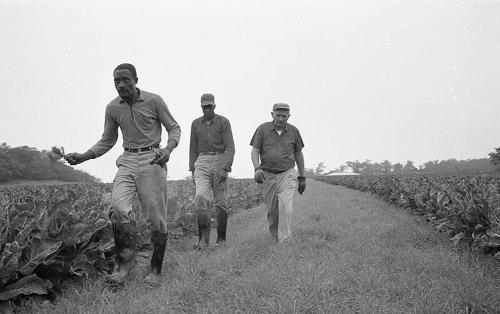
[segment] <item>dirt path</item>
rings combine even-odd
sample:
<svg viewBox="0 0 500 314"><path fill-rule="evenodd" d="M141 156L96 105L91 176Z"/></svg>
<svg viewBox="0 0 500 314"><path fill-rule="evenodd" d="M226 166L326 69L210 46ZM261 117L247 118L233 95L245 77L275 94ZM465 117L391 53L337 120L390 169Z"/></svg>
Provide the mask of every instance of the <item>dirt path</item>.
<svg viewBox="0 0 500 314"><path fill-rule="evenodd" d="M84 288L67 289L64 297L57 305L33 309L37 312L92 313L164 313L177 312L200 313L234 313L239 312L262 313L384 313L433 312L461 313L500 312L500 266L490 259L457 252L449 243L445 235L437 233L420 217L413 216L367 194L310 180L304 197L296 196L294 206L294 238L291 243L281 244L273 243L267 229L266 213L262 206L229 217L228 243L223 247L205 252L192 251L193 239L173 242L168 245L166 268L161 287L151 289L142 284L146 265L137 268L126 288L118 292L108 291L101 279L89 281Z"/></svg>

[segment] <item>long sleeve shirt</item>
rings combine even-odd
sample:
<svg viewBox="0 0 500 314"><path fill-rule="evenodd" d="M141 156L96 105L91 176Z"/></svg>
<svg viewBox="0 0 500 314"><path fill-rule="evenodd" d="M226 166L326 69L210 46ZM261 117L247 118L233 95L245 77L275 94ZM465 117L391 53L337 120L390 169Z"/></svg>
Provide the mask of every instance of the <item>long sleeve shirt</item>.
<svg viewBox="0 0 500 314"><path fill-rule="evenodd" d="M222 116L215 114L212 120L206 121L203 116L194 120L191 126L189 161L189 170L194 172L194 164L200 153L218 152L219 153L225 154L223 165L223 169L230 173L234 158L235 150L234 142L230 123L228 119Z"/></svg>
<svg viewBox="0 0 500 314"><path fill-rule="evenodd" d="M130 148L141 148L160 144L162 131L161 126L162 124L168 133L168 142L173 141L176 147L180 140L181 130L178 124L171 114L167 106L161 97L155 94L139 90L139 94L135 102L131 106L119 96L108 104L105 111L105 116L104 131L100 140L92 147L89 150L93 152L96 158L109 151L116 143L118 136L118 127L121 130L123 139L123 147Z"/></svg>

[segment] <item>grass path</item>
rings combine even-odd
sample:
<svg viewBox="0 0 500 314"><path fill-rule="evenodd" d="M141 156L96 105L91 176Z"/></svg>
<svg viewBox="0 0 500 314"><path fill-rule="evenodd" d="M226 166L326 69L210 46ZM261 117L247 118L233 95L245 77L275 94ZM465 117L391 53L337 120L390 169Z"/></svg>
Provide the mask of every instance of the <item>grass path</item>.
<svg viewBox="0 0 500 314"><path fill-rule="evenodd" d="M500 265L490 258L457 252L449 243L445 235L437 233L420 217L410 215L404 210L395 208L368 194L311 180L303 197L297 195L294 201L294 240L290 243L274 244L268 232L265 209L261 206L229 217L228 243L223 247L204 252L192 251L193 239L169 242L162 286L153 289L143 285L142 279L146 271L145 265L136 268L126 288L117 292L108 291L101 279L89 280L81 287L65 290L65 295L58 304L32 309L38 313L183 313L353 313L445 313L500 313Z"/></svg>

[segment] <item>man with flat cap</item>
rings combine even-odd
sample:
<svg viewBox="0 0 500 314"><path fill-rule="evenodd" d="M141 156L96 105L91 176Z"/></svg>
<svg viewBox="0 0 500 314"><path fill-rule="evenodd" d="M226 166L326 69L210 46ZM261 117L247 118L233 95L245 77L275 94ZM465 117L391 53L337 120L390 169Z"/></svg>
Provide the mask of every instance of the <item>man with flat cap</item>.
<svg viewBox="0 0 500 314"><path fill-rule="evenodd" d="M213 112L216 106L213 94L202 94L201 99L201 107L203 115L193 121L191 127L189 165L196 191L195 196L195 204L197 212L199 238L194 248L204 249L209 247L211 220L211 209L215 206L217 222L217 238L216 243L220 244L226 240L226 233L228 214L228 187L227 176L231 169L235 152L233 137L230 123L228 119Z"/></svg>
<svg viewBox="0 0 500 314"><path fill-rule="evenodd" d="M264 202L267 208L270 233L275 240L281 242L291 239L291 220L293 195L298 181L298 192L302 195L306 187L304 160L302 149L304 145L298 128L287 122L290 116L290 106L285 103L276 103L273 107L272 115L273 121L261 124L256 130L249 145L253 146L251 157L255 171L254 178L256 182L263 185ZM296 175L295 164L297 164L299 176Z"/></svg>

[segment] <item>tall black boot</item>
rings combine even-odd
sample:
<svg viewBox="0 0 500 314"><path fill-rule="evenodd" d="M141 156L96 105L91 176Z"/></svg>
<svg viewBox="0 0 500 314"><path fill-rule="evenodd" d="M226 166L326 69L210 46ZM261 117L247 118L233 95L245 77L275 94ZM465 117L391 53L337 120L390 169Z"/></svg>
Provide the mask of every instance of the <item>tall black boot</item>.
<svg viewBox="0 0 500 314"><path fill-rule="evenodd" d="M145 281L151 284L159 284L160 279L160 275L162 268L167 241L168 235L167 233L162 233L159 231L153 231L151 237L151 241L153 245L153 252L151 260L151 272L146 276Z"/></svg>
<svg viewBox="0 0 500 314"><path fill-rule="evenodd" d="M136 225L134 221L126 223L113 223L113 231L114 237L116 258L115 256L116 266L114 271L107 279L110 283L119 284L123 283L125 278L130 272L136 264L136 248L137 244Z"/></svg>
<svg viewBox="0 0 500 314"><path fill-rule="evenodd" d="M210 232L211 223L210 218L210 212L207 210L198 210L198 226L199 240L197 244L196 243L195 248L200 249L208 248L209 244Z"/></svg>
<svg viewBox="0 0 500 314"><path fill-rule="evenodd" d="M228 216L226 211L218 208L217 211L217 239L216 243L220 243L225 241L226 240L226 236L227 222Z"/></svg>

